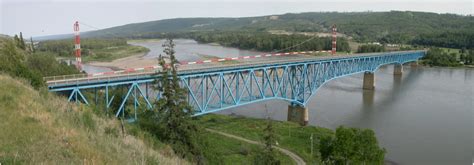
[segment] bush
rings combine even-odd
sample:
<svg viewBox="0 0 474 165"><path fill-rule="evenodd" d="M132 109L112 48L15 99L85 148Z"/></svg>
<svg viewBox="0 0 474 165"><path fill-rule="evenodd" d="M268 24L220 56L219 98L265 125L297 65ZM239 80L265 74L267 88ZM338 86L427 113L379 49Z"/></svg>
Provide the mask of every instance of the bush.
<svg viewBox="0 0 474 165"><path fill-rule="evenodd" d="M377 140L373 131L369 129L347 128L341 126L336 129L336 135L332 137L327 137L320 139L320 151L323 162L329 164L383 164L385 153L385 149L379 147Z"/></svg>
<svg viewBox="0 0 474 165"><path fill-rule="evenodd" d="M457 54L453 53L450 54L446 52L439 48L430 48L430 49L427 53L427 54L423 59L425 64L427 64L431 66L458 66L462 65L456 60L456 55Z"/></svg>
<svg viewBox="0 0 474 165"><path fill-rule="evenodd" d="M357 51L358 53L362 53L379 52L383 52L385 51L385 47L383 45L379 45L372 44L368 45L363 45L359 46Z"/></svg>
<svg viewBox="0 0 474 165"><path fill-rule="evenodd" d="M79 71L72 65L68 66L67 64L58 62L57 63L56 59L53 54L45 52L40 52L29 55L26 62L28 67L32 70L33 70L41 74L41 76L51 76L62 75L75 74L79 74Z"/></svg>
<svg viewBox="0 0 474 165"><path fill-rule="evenodd" d="M1 48L0 55L0 72L3 72L15 77L18 77L27 79L33 87L37 89L43 85L43 81L41 75L40 75L36 72L29 69L25 63L25 59L26 57L24 52L20 50L16 47L14 42L10 40L6 40L2 46Z"/></svg>

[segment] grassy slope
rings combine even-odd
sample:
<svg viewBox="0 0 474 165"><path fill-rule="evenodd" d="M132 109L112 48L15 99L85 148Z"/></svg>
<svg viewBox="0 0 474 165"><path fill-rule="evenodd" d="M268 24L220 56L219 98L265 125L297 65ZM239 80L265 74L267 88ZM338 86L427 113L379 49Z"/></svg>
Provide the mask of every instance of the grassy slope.
<svg viewBox="0 0 474 165"><path fill-rule="evenodd" d="M263 149L259 146L230 138L203 130L202 129L200 142L201 150L205 158L205 164L253 164L256 155ZM127 131L135 136L139 137L144 140L147 146L153 146L156 148L163 148L164 144L162 143L156 138L149 133L145 131L140 129L138 125L134 124L127 124L126 127ZM277 156L282 164L294 164L294 161L290 157L279 152L277 152ZM171 152L171 149L168 150Z"/></svg>
<svg viewBox="0 0 474 165"><path fill-rule="evenodd" d="M295 123L287 122L274 122L273 125L279 146L291 150L300 156L309 164L315 164L319 163L318 142L319 137L326 136L333 136L333 131L325 128L310 126L302 127ZM263 130L266 124L266 120L248 118L244 118L210 114L211 115L206 115L199 118L199 123L205 127L244 137L253 140L260 140L263 135ZM313 135L313 155L311 155L311 143L310 138L312 133Z"/></svg>
<svg viewBox="0 0 474 165"><path fill-rule="evenodd" d="M254 157L258 154L262 147L256 145L243 142L220 135L212 133L206 131L201 135L203 135L204 143L206 143L206 147L202 150L209 164L253 164ZM283 164L287 165L295 163L291 158L277 151L277 157L279 161Z"/></svg>
<svg viewBox="0 0 474 165"><path fill-rule="evenodd" d="M0 134L0 162L7 164L23 163L48 164L141 164L152 164L158 163L167 164L177 164L180 160L173 156L163 156L162 152L152 149L141 140L129 135L124 136L120 133L119 124L116 120L100 118L95 115L89 108L70 104L63 98L56 96L45 91L41 92L35 91L24 83L4 75L0 75L0 129L2 130Z"/></svg>

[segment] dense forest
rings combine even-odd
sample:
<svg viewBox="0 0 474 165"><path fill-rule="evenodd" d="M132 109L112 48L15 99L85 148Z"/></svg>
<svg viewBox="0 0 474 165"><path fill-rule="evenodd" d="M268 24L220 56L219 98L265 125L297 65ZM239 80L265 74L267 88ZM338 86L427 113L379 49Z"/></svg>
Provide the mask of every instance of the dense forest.
<svg viewBox="0 0 474 165"><path fill-rule="evenodd" d="M224 46L234 47L242 49L252 49L260 51L272 52L281 51L285 52L292 51L315 50L331 50L331 37L319 37L300 35L278 35L262 32L259 33L257 32L252 33L248 32L216 32L212 33L208 32L196 32L188 34L189 37L199 42L206 43L211 43L213 42L218 43ZM350 48L346 38L338 38L337 45L338 51L350 52Z"/></svg>
<svg viewBox="0 0 474 165"><path fill-rule="evenodd" d="M120 38L96 39L98 38L90 38L86 39L81 39L81 53L83 62L96 61L110 61L121 58L134 55L140 54L149 51L147 48L128 44L126 39ZM60 57L67 57L71 58L74 57L74 45L73 40L69 39L70 40L57 40L41 41L37 46L38 52L44 52L49 54L53 54Z"/></svg>
<svg viewBox="0 0 474 165"><path fill-rule="evenodd" d="M471 32L465 31L467 32L453 32L433 33L421 34L411 41L411 44L416 45L425 45L443 47L452 48L456 48L460 49L465 48L470 49L474 49L474 32L470 31Z"/></svg>
<svg viewBox="0 0 474 165"><path fill-rule="evenodd" d="M68 57L73 56L74 44L74 40L70 39L66 39L64 40L56 40L42 41L38 43L37 48L38 51L47 52L53 52L57 55L59 56ZM123 46L127 45L127 43L126 39L116 39L118 38L110 39L100 39L91 38L87 39L83 39L81 40L81 44L82 54L85 55L89 55L90 49L100 49L112 47Z"/></svg>

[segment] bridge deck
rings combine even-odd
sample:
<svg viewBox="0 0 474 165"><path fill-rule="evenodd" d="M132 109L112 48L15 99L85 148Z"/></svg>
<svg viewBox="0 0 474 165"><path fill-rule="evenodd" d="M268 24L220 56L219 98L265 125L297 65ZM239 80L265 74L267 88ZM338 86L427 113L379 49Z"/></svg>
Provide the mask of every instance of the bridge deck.
<svg viewBox="0 0 474 165"><path fill-rule="evenodd" d="M314 61L336 60L341 59L358 57L369 56L380 56L389 55L395 53L418 52L419 51L400 51L392 52L370 53L364 53L348 55L317 56L299 55L291 55L292 58L286 58L291 56L286 56L282 58L274 58L263 60L247 60L241 63L221 65L210 65L206 64L194 65L187 65L179 66L179 75L186 74L209 72L221 71L230 70L238 68L240 69L242 68L263 66L268 65L273 65ZM156 73L160 71L160 69L153 69L149 70L145 70L137 72L126 72L118 74L105 75L97 76L91 76L87 74L66 75L60 76L45 77L44 79L49 87L54 86L62 86L75 85L85 83L108 81L108 82L117 80L126 79L142 78Z"/></svg>

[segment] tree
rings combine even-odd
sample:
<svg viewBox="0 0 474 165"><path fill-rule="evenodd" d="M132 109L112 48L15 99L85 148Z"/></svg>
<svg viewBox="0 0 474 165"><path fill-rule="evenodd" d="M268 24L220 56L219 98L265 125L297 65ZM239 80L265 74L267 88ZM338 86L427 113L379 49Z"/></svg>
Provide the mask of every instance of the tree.
<svg viewBox="0 0 474 165"><path fill-rule="evenodd" d="M382 45L369 44L367 45L360 45L358 48L357 52L359 53L363 53L378 52L383 52L385 51L385 47Z"/></svg>
<svg viewBox="0 0 474 165"><path fill-rule="evenodd" d="M379 147L377 140L373 131L369 129L347 128L341 126L336 129L335 137L325 137L320 139L320 151L323 163L328 164L383 164L385 153L385 149Z"/></svg>
<svg viewBox="0 0 474 165"><path fill-rule="evenodd" d="M19 41L19 48L24 49L22 50L26 50L26 45L24 39L22 35L22 32L20 32Z"/></svg>
<svg viewBox="0 0 474 165"><path fill-rule="evenodd" d="M167 38L167 41L163 44L164 50L163 52L169 57L170 63L166 64L165 59L161 54L159 57L159 63L163 70L155 82L155 86L158 91L162 92L162 96L155 104L153 111L147 111L139 120L139 125L146 130L150 132L171 146L176 154L181 157L191 159L199 164L203 162L202 154L198 145L199 135L199 129L196 124L192 121L193 108L186 102L186 91L180 87L178 78L176 65L178 62L175 56L174 45L173 40Z"/></svg>
<svg viewBox="0 0 474 165"><path fill-rule="evenodd" d="M274 132L273 126L273 122L269 116L267 118L267 124L265 128L263 130L264 135L263 136L263 140L264 144L262 152L256 155L255 160L254 159L255 164L270 165L276 165L280 164L280 161L276 159L276 154L273 148L273 144L277 143L276 142L276 138ZM268 115L268 111L267 109L267 113Z"/></svg>
<svg viewBox="0 0 474 165"><path fill-rule="evenodd" d="M424 63L425 63L431 66L457 66L461 65L456 59L456 55L457 54L453 53L450 54L446 52L439 48L430 48L430 49L425 57L423 57ZM462 57L465 58L467 57Z"/></svg>
<svg viewBox="0 0 474 165"><path fill-rule="evenodd" d="M34 43L32 39L32 37L30 37L30 48L31 52L33 52L34 54L35 50Z"/></svg>
<svg viewBox="0 0 474 165"><path fill-rule="evenodd" d="M15 45L20 48L20 40L17 34L15 34L13 38L14 40Z"/></svg>
<svg viewBox="0 0 474 165"><path fill-rule="evenodd" d="M40 75L36 71L29 69L27 65L25 63L25 56L23 52L17 49L18 48L16 45L15 41L7 40L2 46L0 50L0 72L4 72L11 75L11 76L20 77L24 78L29 80L31 85L37 89L43 85L43 81Z"/></svg>

